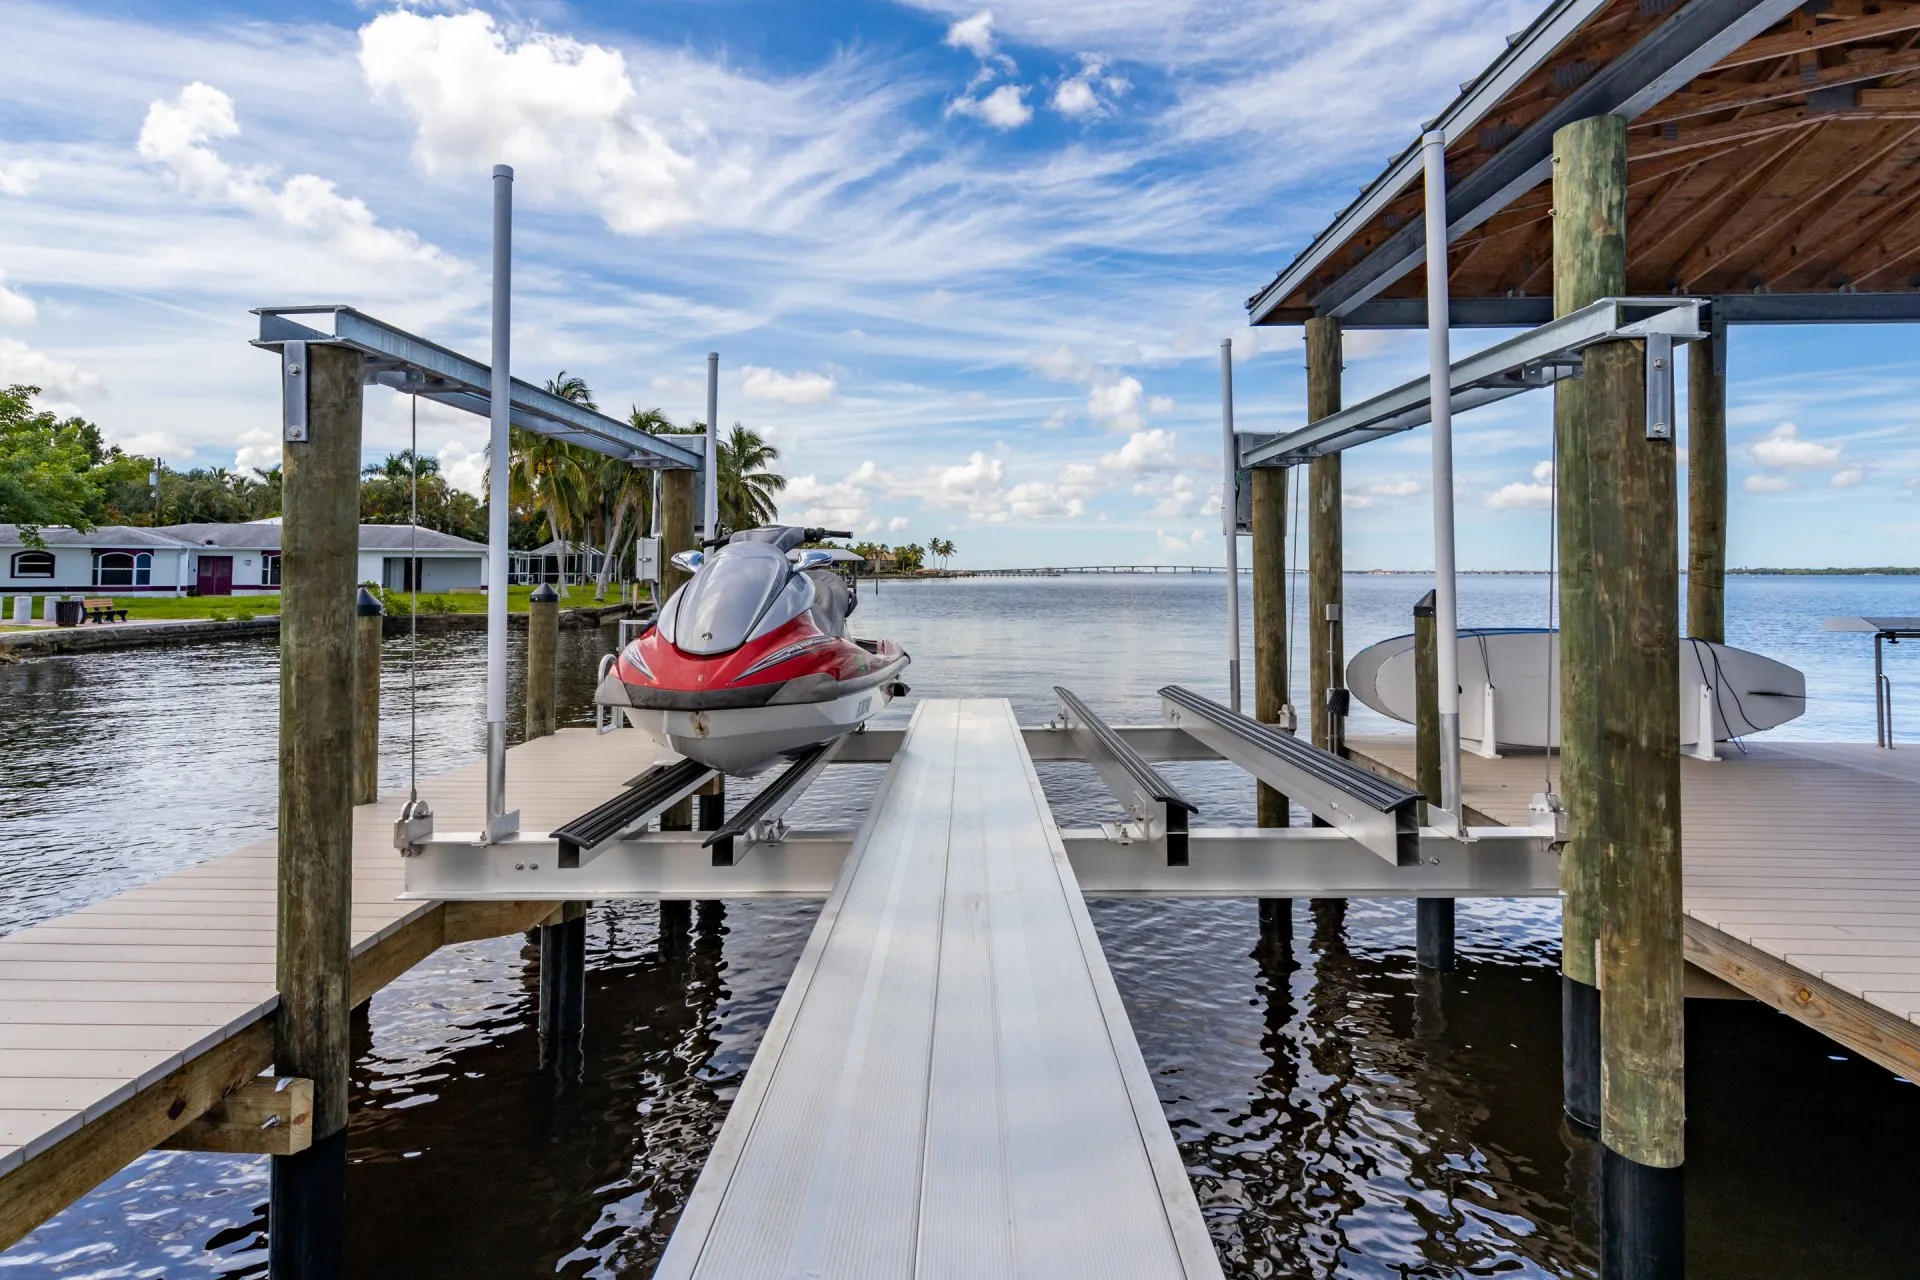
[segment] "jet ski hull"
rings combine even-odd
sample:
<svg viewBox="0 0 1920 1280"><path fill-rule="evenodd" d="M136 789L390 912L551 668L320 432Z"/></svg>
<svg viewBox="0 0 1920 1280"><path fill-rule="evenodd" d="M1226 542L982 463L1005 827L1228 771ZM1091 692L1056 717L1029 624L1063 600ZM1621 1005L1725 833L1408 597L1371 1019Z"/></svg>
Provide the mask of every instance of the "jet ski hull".
<svg viewBox="0 0 1920 1280"><path fill-rule="evenodd" d="M672 751L733 776L753 776L810 747L837 739L855 730L891 702L898 685L891 681L822 701L735 709L671 710L627 707L621 710L629 724Z"/></svg>

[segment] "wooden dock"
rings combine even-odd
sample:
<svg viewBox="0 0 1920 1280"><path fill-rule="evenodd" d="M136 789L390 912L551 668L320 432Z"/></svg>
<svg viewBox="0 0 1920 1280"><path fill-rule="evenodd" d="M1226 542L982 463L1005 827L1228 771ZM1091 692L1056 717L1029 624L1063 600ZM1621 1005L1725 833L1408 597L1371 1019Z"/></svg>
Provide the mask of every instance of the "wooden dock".
<svg viewBox="0 0 1920 1280"><path fill-rule="evenodd" d="M14 1241L140 1155L170 1139L226 1094L270 1066L276 991L276 844L271 838L192 866L0 939L0 1249ZM404 793L355 809L352 998L357 1005L443 945L525 930L552 913L551 902L399 902L403 867L392 843L392 826ZM556 825L604 799L653 760L653 749L638 733L596 740L591 730L569 730L510 750L510 794L530 828ZM478 827L483 809L482 763L429 778L421 787L443 829Z"/></svg>
<svg viewBox="0 0 1920 1280"><path fill-rule="evenodd" d="M1682 758L1682 836L1686 953L1690 963L1903 1077L1920 1081L1920 751L1884 750L1871 745L1767 742L1731 749L1716 763ZM1490 760L1464 753L1461 768L1466 805L1495 821L1524 821L1528 802L1542 789L1547 757L1531 752ZM1410 735L1356 737L1348 743L1354 757L1402 778L1414 769L1414 739Z"/></svg>
<svg viewBox="0 0 1920 1280"><path fill-rule="evenodd" d="M922 702L839 876L656 1274L663 1278L766 1276L1002 1276L1197 1277L1221 1274L1204 1221L1101 951L1009 702L996 700Z"/></svg>

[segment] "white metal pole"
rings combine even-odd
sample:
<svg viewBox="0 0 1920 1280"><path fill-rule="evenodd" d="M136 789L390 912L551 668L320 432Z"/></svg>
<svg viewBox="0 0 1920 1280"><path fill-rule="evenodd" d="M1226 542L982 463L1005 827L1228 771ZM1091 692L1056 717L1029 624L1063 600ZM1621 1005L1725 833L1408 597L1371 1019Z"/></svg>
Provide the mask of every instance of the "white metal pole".
<svg viewBox="0 0 1920 1280"><path fill-rule="evenodd" d="M1229 706L1236 713L1241 712L1241 649L1238 577L1238 542L1236 488L1237 450L1233 413L1232 370L1232 344L1229 338L1220 343L1221 357L1223 456L1222 520L1225 539L1227 583Z"/></svg>
<svg viewBox="0 0 1920 1280"><path fill-rule="evenodd" d="M718 450L719 428L717 418L718 372L719 354L711 351L707 357L708 367L707 412L708 428L705 455L706 480L703 509L704 538L711 539L718 536Z"/></svg>
<svg viewBox="0 0 1920 1280"><path fill-rule="evenodd" d="M1441 805L1457 831L1461 812L1458 655L1449 333L1450 311L1444 130L1434 129L1423 135L1429 375L1432 434L1432 473L1435 543L1435 629L1437 666Z"/></svg>
<svg viewBox="0 0 1920 1280"><path fill-rule="evenodd" d="M490 415L488 592L487 611L487 833L490 838L515 829L505 812L505 734L507 710L507 642L509 599L508 570L510 466L510 282L513 169L499 164L493 168L493 220Z"/></svg>

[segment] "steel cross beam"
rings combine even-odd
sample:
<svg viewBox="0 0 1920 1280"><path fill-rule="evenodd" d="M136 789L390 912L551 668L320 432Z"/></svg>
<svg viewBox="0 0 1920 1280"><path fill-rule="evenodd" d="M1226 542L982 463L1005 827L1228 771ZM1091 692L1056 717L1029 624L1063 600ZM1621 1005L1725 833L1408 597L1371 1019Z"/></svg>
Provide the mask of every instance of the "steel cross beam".
<svg viewBox="0 0 1920 1280"><path fill-rule="evenodd" d="M1115 824L1113 835L1117 838L1163 841L1168 865L1187 865L1189 814L1198 810L1131 746L1066 687L1054 687L1061 706L1059 721L1131 819L1129 824Z"/></svg>
<svg viewBox="0 0 1920 1280"><path fill-rule="evenodd" d="M489 415L491 403L489 366L340 304L254 309L260 320L259 336L251 345L277 351L290 342L348 346L366 357L367 382L412 393L482 416ZM560 397L517 378L512 380L511 423L543 436L559 439L650 469L703 469L705 459L697 437L660 437Z"/></svg>
<svg viewBox="0 0 1920 1280"><path fill-rule="evenodd" d="M1701 300L1697 299L1609 297L1452 363L1449 372L1450 403L1456 413L1578 376L1584 349L1605 342L1639 339L1647 344L1649 437L1670 438L1673 424L1673 346L1707 337L1700 323ZM1241 436L1241 466L1288 467L1420 426L1432 419L1431 378L1422 377L1293 431L1270 436Z"/></svg>
<svg viewBox="0 0 1920 1280"><path fill-rule="evenodd" d="M1282 897L1375 898L1552 896L1558 892L1558 861L1542 831L1531 828L1470 828L1468 841L1456 841L1430 828L1421 831L1419 862L1395 868L1348 836L1332 828L1198 829L1189 833L1189 865L1169 865L1165 840L1120 840L1099 827L1060 832L1078 883L1086 897ZM637 899L815 899L828 896L852 845L854 832L797 831L753 847L752 856L726 866L715 865L698 832L651 833L614 842L589 864L572 870L557 866L557 842L539 833L519 833L482 846L478 833L438 835L421 845L418 855L405 859L405 901L495 901Z"/></svg>

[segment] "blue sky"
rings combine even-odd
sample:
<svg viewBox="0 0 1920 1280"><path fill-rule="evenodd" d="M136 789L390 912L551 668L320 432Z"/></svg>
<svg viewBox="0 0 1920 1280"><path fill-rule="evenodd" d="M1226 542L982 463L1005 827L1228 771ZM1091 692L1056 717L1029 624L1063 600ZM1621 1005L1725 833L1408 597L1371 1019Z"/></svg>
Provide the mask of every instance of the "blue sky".
<svg viewBox="0 0 1920 1280"><path fill-rule="evenodd" d="M1240 424L1273 430L1300 420L1304 392L1298 329L1247 330L1242 305L1532 16L1535 5L1457 0L1317 0L1249 5L1208 0L1018 0L1012 3L730 3L303 6L83 5L14 1L0 57L0 382L34 381L127 444L184 465L257 465L277 457L276 367L248 344L252 306L338 300L484 356L490 165L517 167L516 373L579 372L610 411L657 405L681 420L703 413L704 352L722 352L722 418L766 431L793 482L785 513L900 541L945 535L960 545L959 565L1217 560L1218 340L1236 340ZM1920 542L1920 405L1911 331L1892 328L1736 330L1731 354L1732 558L1737 565L1914 563ZM1536 395L1463 417L1457 427L1460 560L1465 568L1545 565L1549 401ZM1348 455L1350 567L1431 564L1425 430ZM1419 335L1352 334L1346 351L1349 400L1419 373ZM423 409L423 446L470 484L485 427L476 418ZM370 456L405 445L404 403L374 391L366 425Z"/></svg>

